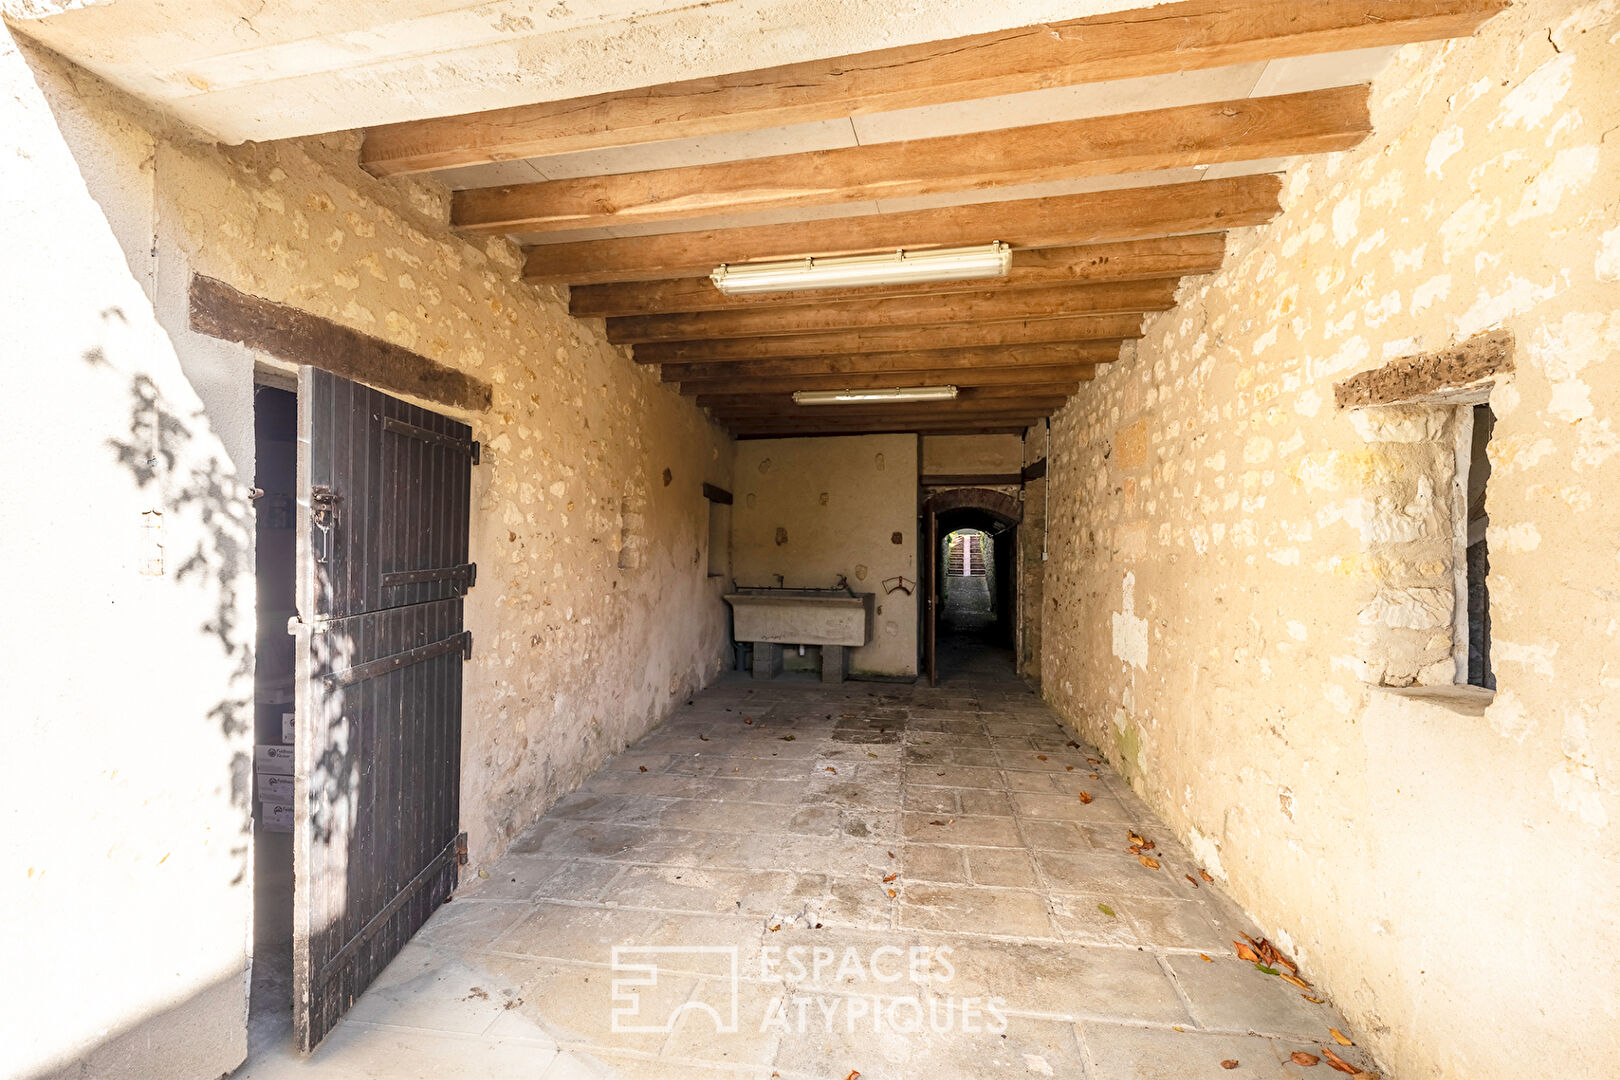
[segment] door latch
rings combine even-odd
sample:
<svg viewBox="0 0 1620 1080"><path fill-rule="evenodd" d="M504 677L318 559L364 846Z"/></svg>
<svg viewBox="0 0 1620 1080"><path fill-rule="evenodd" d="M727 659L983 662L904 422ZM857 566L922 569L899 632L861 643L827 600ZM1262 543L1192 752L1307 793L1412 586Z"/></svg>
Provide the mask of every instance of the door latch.
<svg viewBox="0 0 1620 1080"><path fill-rule="evenodd" d="M331 535L334 528L339 497L328 485L316 485L311 488L310 504L311 522L319 540L318 549L314 557L319 562L324 563L328 561L331 553Z"/></svg>

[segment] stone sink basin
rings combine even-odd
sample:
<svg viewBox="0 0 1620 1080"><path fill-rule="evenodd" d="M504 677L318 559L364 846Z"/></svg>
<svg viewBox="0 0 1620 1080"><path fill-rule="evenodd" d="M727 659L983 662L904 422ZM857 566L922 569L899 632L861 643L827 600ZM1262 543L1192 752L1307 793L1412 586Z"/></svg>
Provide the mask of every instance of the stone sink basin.
<svg viewBox="0 0 1620 1080"><path fill-rule="evenodd" d="M808 589L754 589L744 588L723 597L734 610L734 636L735 640L800 645L864 646L870 640L876 595Z"/></svg>
<svg viewBox="0 0 1620 1080"><path fill-rule="evenodd" d="M743 588L724 597L734 611L734 640L753 643L752 671L755 678L770 679L783 668L783 645L815 645L821 648L821 677L824 682L842 682L846 675L849 649L865 645L871 638L876 594L834 590L769 588Z"/></svg>

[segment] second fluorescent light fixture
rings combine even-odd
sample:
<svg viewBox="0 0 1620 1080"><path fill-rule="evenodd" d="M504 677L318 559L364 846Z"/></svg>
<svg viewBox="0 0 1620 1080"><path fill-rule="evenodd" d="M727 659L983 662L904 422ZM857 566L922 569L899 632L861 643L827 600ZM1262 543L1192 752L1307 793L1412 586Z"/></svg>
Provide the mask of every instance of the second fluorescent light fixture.
<svg viewBox="0 0 1620 1080"><path fill-rule="evenodd" d="M880 389L854 389L819 391L800 390L793 393L794 403L801 405L846 404L869 402L908 402L954 400L958 394L958 388L953 385L886 388Z"/></svg>
<svg viewBox="0 0 1620 1080"><path fill-rule="evenodd" d="M732 295L784 291L992 278L1006 276L1010 268L1010 246L997 242L980 246L916 251L901 250L884 254L824 258L808 257L792 260L719 266L710 277L721 293Z"/></svg>

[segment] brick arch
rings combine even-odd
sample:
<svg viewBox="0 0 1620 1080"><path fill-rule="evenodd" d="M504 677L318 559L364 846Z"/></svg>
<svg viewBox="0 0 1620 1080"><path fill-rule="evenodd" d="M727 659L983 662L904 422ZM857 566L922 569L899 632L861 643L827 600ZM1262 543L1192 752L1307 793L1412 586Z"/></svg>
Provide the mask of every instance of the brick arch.
<svg viewBox="0 0 1620 1080"><path fill-rule="evenodd" d="M1018 524L1022 517L1022 505L1020 501L1005 493L983 488L956 488L934 493L924 504L924 511L938 514L955 510L979 510L1008 525Z"/></svg>

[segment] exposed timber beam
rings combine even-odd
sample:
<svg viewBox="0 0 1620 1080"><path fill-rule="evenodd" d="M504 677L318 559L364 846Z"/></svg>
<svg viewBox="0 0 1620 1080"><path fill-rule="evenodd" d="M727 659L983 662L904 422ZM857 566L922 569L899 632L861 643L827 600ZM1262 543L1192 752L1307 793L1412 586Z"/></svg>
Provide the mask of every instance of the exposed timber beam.
<svg viewBox="0 0 1620 1080"><path fill-rule="evenodd" d="M959 406L969 410L977 406L1000 407L1014 403L1025 404L1067 399L1078 387L1077 379L1024 386L984 386L963 388L956 399L950 401L897 404L915 404L920 412L928 411L923 406ZM839 405L798 405L790 393L750 394L722 392L699 395L696 399L698 405L722 412L765 411L801 414L807 409L855 410L894 409L897 403L874 402Z"/></svg>
<svg viewBox="0 0 1620 1080"><path fill-rule="evenodd" d="M974 292L991 285L1004 290L1167 278L1218 271L1224 254L1224 233L1208 233L1081 246L1014 250L1009 275L992 283L981 280L882 285L856 289L799 291L728 296L720 292L707 277L579 286L570 290L570 313L577 317L623 317L711 311L754 311L821 303Z"/></svg>
<svg viewBox="0 0 1620 1080"><path fill-rule="evenodd" d="M1040 418L1025 418L1015 421L992 421L984 424L961 421L938 423L903 425L884 424L839 428L829 428L823 425L801 425L791 428L772 426L753 428L746 425L737 425L727 429L739 440L758 440L784 438L825 438L897 433L918 434L986 435L1007 434L1021 435L1030 427L1040 422Z"/></svg>
<svg viewBox="0 0 1620 1080"><path fill-rule="evenodd" d="M952 384L971 387L1047 385L1064 381L1075 383L1093 378L1093 366L1083 364L1020 369L948 370L933 370L899 374L882 372L754 378L741 374L731 379L682 380L680 391L688 395L713 394L776 394L801 390L873 389L899 386Z"/></svg>
<svg viewBox="0 0 1620 1080"><path fill-rule="evenodd" d="M382 176L774 127L1063 86L1468 35L1507 5L1507 0L1191 0L1185 2L614 93L373 127L365 135L360 162L373 174Z"/></svg>
<svg viewBox="0 0 1620 1080"><path fill-rule="evenodd" d="M1367 85L1361 84L1268 97L1213 102L965 134L650 171L463 190L454 194L451 223L458 229L478 234L535 233L684 221L726 213L775 212L1031 184L1077 178L1348 150L1371 132Z"/></svg>
<svg viewBox="0 0 1620 1080"><path fill-rule="evenodd" d="M589 283L698 276L723 263L817 254L828 255L1003 241L1015 247L1047 247L1219 231L1227 228L1263 224L1279 213L1280 176L1265 174L1039 198L971 204L897 213L544 245L528 248L523 276L536 282Z"/></svg>
<svg viewBox="0 0 1620 1080"><path fill-rule="evenodd" d="M635 346L632 357L639 363L707 362L819 356L1056 342L1111 341L1142 336L1140 315L1106 315L922 328L883 328L753 339L732 339L659 342Z"/></svg>
<svg viewBox="0 0 1620 1080"><path fill-rule="evenodd" d="M780 359L754 359L741 366L733 360L710 363L663 363L660 377L667 382L768 377L794 377L864 373L893 374L935 372L944 375L967 371L1006 370L1060 365L1105 363L1117 360L1121 342L1108 340L944 349L919 349L898 352L816 356Z"/></svg>
<svg viewBox="0 0 1620 1080"><path fill-rule="evenodd" d="M661 341L767 337L873 327L926 326L1067 317L1085 314L1114 314L1165 311L1174 306L1178 279L1153 280L1008 291L993 289L944 296L845 301L790 308L630 317L607 320L608 341L637 344Z"/></svg>

